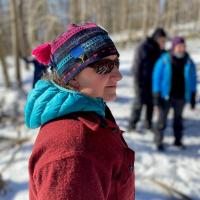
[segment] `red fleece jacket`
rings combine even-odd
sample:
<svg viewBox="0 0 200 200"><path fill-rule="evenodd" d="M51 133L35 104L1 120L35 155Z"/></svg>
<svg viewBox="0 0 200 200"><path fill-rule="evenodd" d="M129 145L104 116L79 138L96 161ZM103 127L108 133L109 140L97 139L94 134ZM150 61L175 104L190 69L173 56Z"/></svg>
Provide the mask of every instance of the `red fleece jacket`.
<svg viewBox="0 0 200 200"><path fill-rule="evenodd" d="M88 113L82 113L74 114L73 117L68 117L50 122L43 126L40 130L33 149L29 162L29 173L30 177L29 186L29 192L30 200L134 200L134 152L130 149L129 149L122 136L122 132L115 123L107 119L103 122L96 114L87 112Z"/></svg>

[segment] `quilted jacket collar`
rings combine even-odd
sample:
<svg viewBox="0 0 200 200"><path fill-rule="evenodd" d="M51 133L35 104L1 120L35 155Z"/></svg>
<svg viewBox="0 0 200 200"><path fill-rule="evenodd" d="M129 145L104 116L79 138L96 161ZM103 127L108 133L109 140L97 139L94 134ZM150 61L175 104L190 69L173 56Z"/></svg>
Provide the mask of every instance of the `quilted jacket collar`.
<svg viewBox="0 0 200 200"><path fill-rule="evenodd" d="M89 111L94 112L103 117L105 117L105 104L102 98L93 98L85 95L81 93L63 88L59 86L53 82L45 80L41 80L37 82L37 83L34 89L29 93L25 107L25 122L27 127L32 128L37 128L51 120L55 119L68 114L76 112L85 111Z"/></svg>

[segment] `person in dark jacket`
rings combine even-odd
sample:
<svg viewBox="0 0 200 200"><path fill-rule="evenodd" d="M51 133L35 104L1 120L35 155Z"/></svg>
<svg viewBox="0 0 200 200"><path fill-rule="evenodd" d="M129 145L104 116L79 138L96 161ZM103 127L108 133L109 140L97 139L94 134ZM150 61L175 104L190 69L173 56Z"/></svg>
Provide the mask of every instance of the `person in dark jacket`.
<svg viewBox="0 0 200 200"><path fill-rule="evenodd" d="M185 103L190 102L191 104L191 108L194 109L195 107L196 83L196 72L195 65L188 53L186 51L186 47L184 38L180 37L175 37L172 41L172 47L170 51L165 53L161 57L156 63L153 73L153 88L154 104L158 106L159 115L158 118L157 125L155 129L155 142L158 150L164 150L163 142L164 132L166 125L167 117L170 107L172 107L174 111L174 120L173 125L175 141L174 139L174 145L182 148L184 147L182 142L183 134L183 124L182 115Z"/></svg>
<svg viewBox="0 0 200 200"><path fill-rule="evenodd" d="M46 43L33 50L33 53L41 63L51 65L52 73L50 80L39 80L36 84L34 89L29 93L25 109L25 119L26 125L30 128L36 128L40 127L39 133L35 142L29 162L29 192L30 200L112 200L116 199L125 200L135 200L134 179L134 152L127 145L123 138L122 133L106 103L115 99L117 83L123 78L119 70L119 54L114 44L105 30L93 23L89 22L82 25L73 24L68 27L67 31L59 35L55 40L50 43Z"/></svg>
<svg viewBox="0 0 200 200"><path fill-rule="evenodd" d="M134 61L132 69L133 69L134 85L135 94L135 98L133 103L131 117L128 129L130 131L135 129L137 123L140 119L140 117L143 105L146 105L145 128L150 129L152 128L152 126L153 104L152 99L152 72L156 61L164 50L166 39L167 36L165 31L161 28L157 28L154 32L151 37L147 37L138 47L135 54Z"/></svg>
<svg viewBox="0 0 200 200"><path fill-rule="evenodd" d="M26 63L31 64L33 64L34 68L34 72L33 81L32 87L34 88L37 81L41 79L43 75L47 72L47 66L39 62L33 57L28 57L30 58L23 57L23 59Z"/></svg>

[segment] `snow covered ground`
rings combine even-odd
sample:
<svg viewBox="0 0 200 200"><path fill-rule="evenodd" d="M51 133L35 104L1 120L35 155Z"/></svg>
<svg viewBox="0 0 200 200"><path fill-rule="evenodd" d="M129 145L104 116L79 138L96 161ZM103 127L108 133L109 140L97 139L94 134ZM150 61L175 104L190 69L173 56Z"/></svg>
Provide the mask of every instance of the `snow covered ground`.
<svg viewBox="0 0 200 200"><path fill-rule="evenodd" d="M173 141L172 130L170 126L172 120L169 120L169 125L166 130L164 143L165 142L167 149L165 153L157 152L153 144L153 134L150 132L144 132L140 133L134 132L126 132L124 135L127 142L131 148L135 150L136 154L135 168L136 180L136 200L170 200L175 199L171 197L167 191L151 180L157 180L182 192L190 197L194 200L200 199L200 112L200 92L198 94L198 104L196 110L192 111L187 105L184 112L185 122L185 133L184 142L187 147L185 150L179 150L172 147L171 145ZM5 188L7 194L0 194L0 200L28 200L28 173L27 169L29 156L31 151L34 140L37 134L37 130L28 130L22 124L19 128L13 119L11 122L7 122L5 126L0 123L0 136L15 137L19 134L16 127L20 130L21 137L30 137L31 139L20 147L15 147L6 151L1 151L1 142L0 145L0 174L2 171L3 178L6 182ZM123 79L119 84L118 91L118 97L116 102L108 103L121 129L126 130L131 110L131 106L134 96L132 89L133 80L130 72L130 68L132 61L134 47L121 50L121 71L123 75ZM16 107L23 109L25 98L24 94L15 89L5 90L3 87L1 73L0 75L0 100L5 97L4 108L2 108L11 114ZM188 47L195 61L199 66L198 76L200 81L200 40L188 41ZM29 71L23 70L24 90L28 91L31 87L33 68ZM9 59L10 66L10 73L14 77L12 59ZM14 161L9 166L8 163L14 152L15 154ZM142 123L140 123L138 128L142 129ZM200 84L198 84L198 91L200 91ZM155 112L154 120L157 118ZM181 199L177 197L176 199Z"/></svg>

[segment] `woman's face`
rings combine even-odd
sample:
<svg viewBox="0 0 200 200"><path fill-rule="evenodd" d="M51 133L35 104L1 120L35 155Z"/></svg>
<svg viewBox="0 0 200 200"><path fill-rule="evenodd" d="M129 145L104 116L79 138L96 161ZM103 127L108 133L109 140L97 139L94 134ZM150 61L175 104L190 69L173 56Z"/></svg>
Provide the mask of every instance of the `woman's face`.
<svg viewBox="0 0 200 200"><path fill-rule="evenodd" d="M115 66L110 73L104 74L100 74L96 73L94 69L88 67L83 70L77 75L75 79L78 84L79 91L89 96L94 97L99 97L104 99L104 101L111 101L115 99L116 97L116 90L117 82L122 79L122 76L117 67L118 66ZM107 60L109 59L111 61L118 60L118 56L114 55L110 55L112 56L110 56L103 58Z"/></svg>

